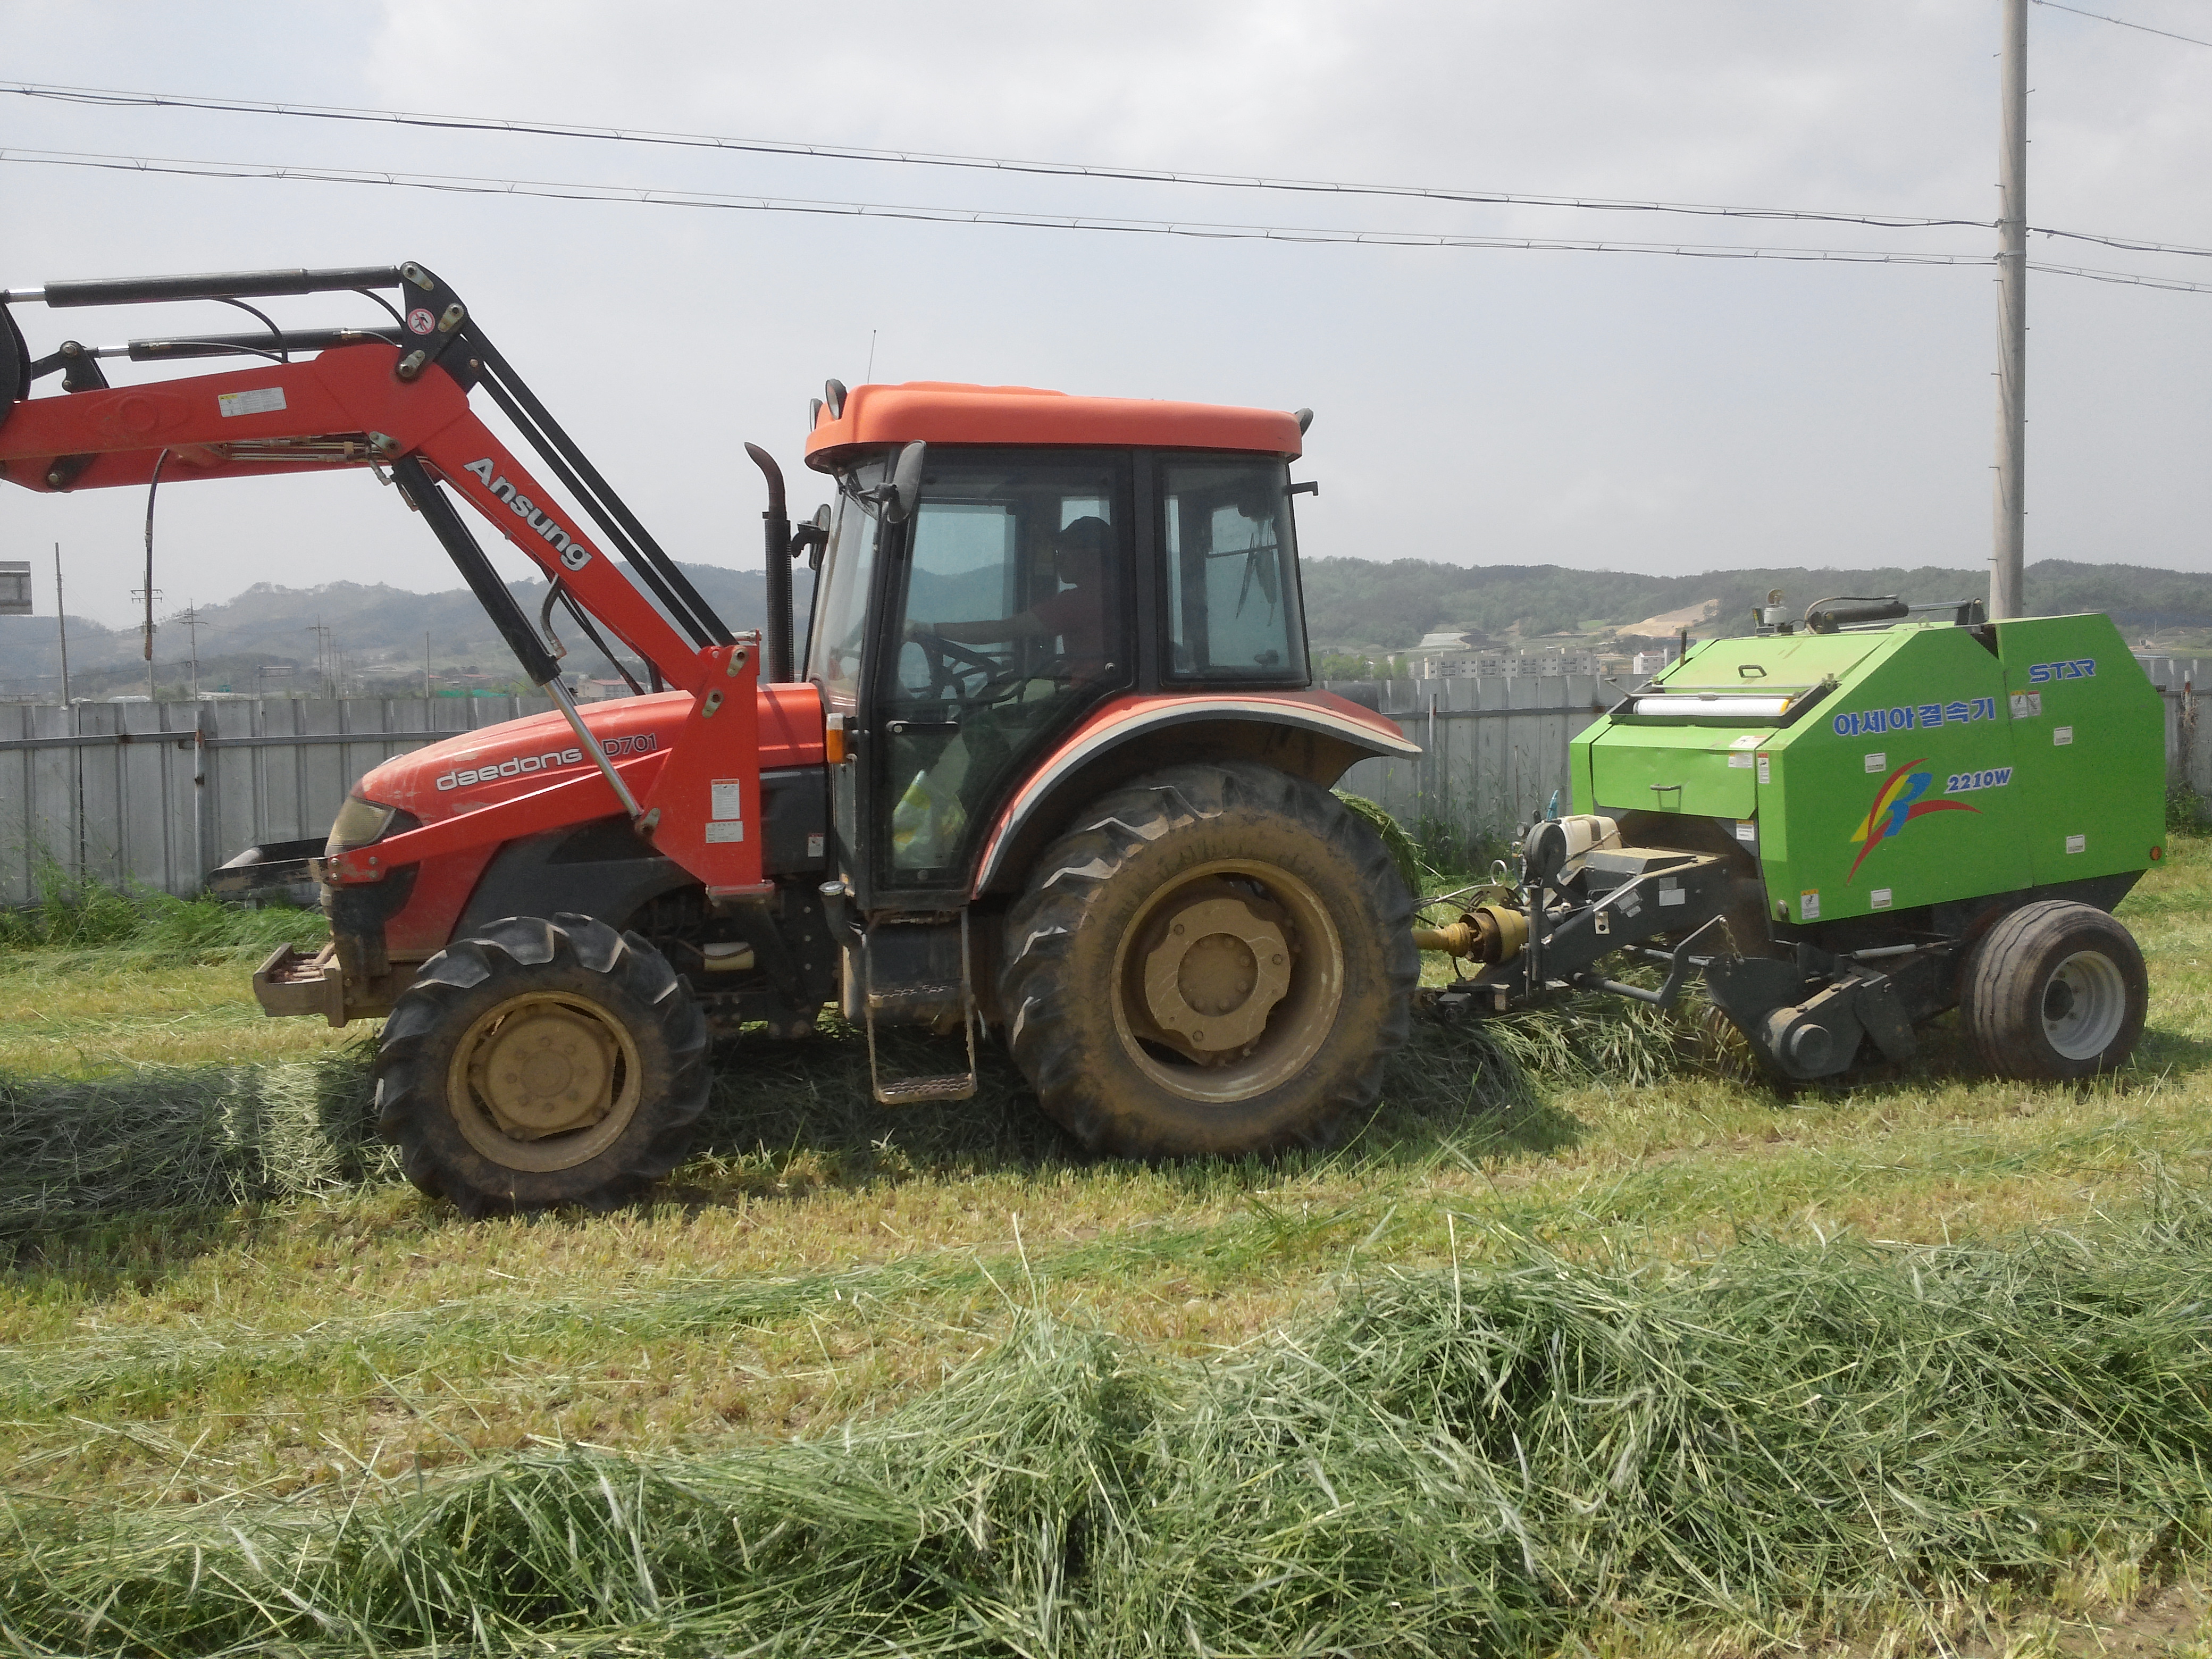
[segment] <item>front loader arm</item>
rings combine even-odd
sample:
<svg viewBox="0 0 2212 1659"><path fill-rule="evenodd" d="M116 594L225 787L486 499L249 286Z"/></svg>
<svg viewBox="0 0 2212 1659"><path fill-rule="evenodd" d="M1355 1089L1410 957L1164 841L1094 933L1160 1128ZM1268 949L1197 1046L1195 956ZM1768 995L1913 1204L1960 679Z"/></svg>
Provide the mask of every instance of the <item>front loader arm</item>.
<svg viewBox="0 0 2212 1659"><path fill-rule="evenodd" d="M672 684L695 690L704 675L695 647L683 638L475 413L463 388L447 373L429 372L410 382L396 376L401 349L379 339L331 349L311 360L18 402L0 423L0 465L9 481L43 493L148 483L161 457L164 482L363 467L416 457L476 507L537 565Z"/></svg>
<svg viewBox="0 0 2212 1659"><path fill-rule="evenodd" d="M40 493L166 481L383 466L437 535L532 679L554 696L599 773L329 860L324 879L341 887L381 881L395 869L495 838L519 825L539 831L623 810L641 834L721 895L758 891L761 846L744 822L757 811L757 651L738 641L436 276L412 263L396 267L76 283L0 295L0 477ZM444 495L449 488L477 508L563 592L695 702L684 732L653 767L616 767L561 686L555 659ZM408 310L399 328L190 337L94 349L70 341L54 357L33 362L5 304L31 298L61 307L284 295L397 287ZM156 362L228 353L279 358L296 349L316 356L131 387L109 387L98 365L103 356ZM599 528L592 535L483 422L468 398L482 386ZM64 395L31 399L30 381L61 368ZM617 547L653 599L611 561Z"/></svg>

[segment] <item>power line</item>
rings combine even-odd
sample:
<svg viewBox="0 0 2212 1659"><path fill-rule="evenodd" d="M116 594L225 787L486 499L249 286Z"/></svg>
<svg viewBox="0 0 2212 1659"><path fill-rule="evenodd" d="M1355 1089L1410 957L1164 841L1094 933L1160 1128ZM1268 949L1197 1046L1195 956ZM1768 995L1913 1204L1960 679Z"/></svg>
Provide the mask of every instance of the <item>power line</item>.
<svg viewBox="0 0 2212 1659"><path fill-rule="evenodd" d="M1168 221L768 197L549 181L7 149L0 150L0 163L34 164L161 175L362 185L449 193L994 227L1181 237L1212 240L1261 240L1304 244L1646 254L1709 259L1986 267L1990 255L1918 251L1814 248L1728 244L1678 244L1611 240L1476 236L1446 233ZM2212 293L2212 283L2063 265L2034 264L2039 271L2174 291Z"/></svg>
<svg viewBox="0 0 2212 1659"><path fill-rule="evenodd" d="M2193 45L2212 48L2212 41L2181 35L2142 24L2061 3L2061 0L2034 0L2034 3L2042 4L2075 15Z"/></svg>
<svg viewBox="0 0 2212 1659"><path fill-rule="evenodd" d="M821 160L839 160L1120 182L1160 183L1227 189L1437 201L1444 203L1859 225L1879 229L1992 228L1989 221L1951 217L1775 208L1390 184L1344 182L844 146L491 117L434 113L98 88L25 82L0 82L0 90L36 99L115 107L169 108L568 138ZM2212 257L2212 250L2100 234L2031 226L2031 234L2096 243L2129 251ZM2036 0L2072 12L2058 0Z"/></svg>
<svg viewBox="0 0 2212 1659"><path fill-rule="evenodd" d="M2096 234L2065 231L2031 226L2027 228L2027 234L2089 242L2124 251L2143 252L2199 258L2212 258L2212 248L2179 245Z"/></svg>
<svg viewBox="0 0 2212 1659"><path fill-rule="evenodd" d="M174 107L212 112L584 139L601 142L1126 182L1162 183L1208 187L1432 200L1453 203L1858 224L1880 228L1988 228L1987 221L1889 214L1765 208L1389 184L1358 183L834 145L491 117L441 114L83 88L25 82L0 82L0 90L37 99L124 107Z"/></svg>
<svg viewBox="0 0 2212 1659"><path fill-rule="evenodd" d="M857 217L892 218L933 222L1177 235L1219 240L1265 240L1411 246L1449 246L1668 252L1713 257L1856 260L1888 263L1982 264L1986 257L1906 252L1771 248L1742 245L1661 244L1607 240L1482 237L1442 233L1250 225L770 197L659 188L372 170L10 149L0 149L0 161L224 179L252 179L376 185L460 193Z"/></svg>

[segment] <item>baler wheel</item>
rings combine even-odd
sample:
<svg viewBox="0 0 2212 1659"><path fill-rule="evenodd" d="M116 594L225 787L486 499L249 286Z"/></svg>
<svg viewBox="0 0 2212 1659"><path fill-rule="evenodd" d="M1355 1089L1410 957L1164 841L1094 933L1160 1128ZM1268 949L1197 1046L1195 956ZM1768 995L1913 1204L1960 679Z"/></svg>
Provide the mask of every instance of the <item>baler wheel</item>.
<svg viewBox="0 0 2212 1659"><path fill-rule="evenodd" d="M1009 915L1000 988L1012 1052L1048 1113L1090 1149L1131 1156L1233 1155L1328 1141L1343 1115L1375 1100L1387 1056L1406 1039L1419 961L1411 934L1413 900L1377 834L1322 787L1253 762L1183 765L1148 776L1094 803L1037 862L1027 892Z"/></svg>
<svg viewBox="0 0 2212 1659"><path fill-rule="evenodd" d="M375 1075L380 1131L399 1149L405 1175L427 1194L448 1197L469 1215L567 1204L611 1205L659 1180L679 1162L707 1099L708 1036L705 1021L681 978L647 941L586 916L501 920L430 959L396 1002L380 1039Z"/></svg>
<svg viewBox="0 0 2212 1659"><path fill-rule="evenodd" d="M2142 1031L2148 1000L2147 973L2140 949L2126 927L2106 912L2080 902L2039 900L2002 916L1978 943L1960 973L1961 1020L1982 1061L2000 1074L2026 1081L2081 1079L2115 1068L2127 1060Z"/></svg>

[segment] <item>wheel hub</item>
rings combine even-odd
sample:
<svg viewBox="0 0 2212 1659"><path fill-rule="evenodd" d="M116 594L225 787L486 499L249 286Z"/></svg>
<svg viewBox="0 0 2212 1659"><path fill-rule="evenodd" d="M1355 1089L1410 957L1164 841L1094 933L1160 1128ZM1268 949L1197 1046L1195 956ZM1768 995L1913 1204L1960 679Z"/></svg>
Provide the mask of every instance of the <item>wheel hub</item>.
<svg viewBox="0 0 2212 1659"><path fill-rule="evenodd" d="M2041 1008L2045 1036L2058 1054L2073 1060L2088 1060L2102 1054L2117 1038L2126 1022L2127 988L2117 963L2100 951L2087 950L2071 954L2057 966L2046 987Z"/></svg>
<svg viewBox="0 0 2212 1659"><path fill-rule="evenodd" d="M501 1131L515 1139L536 1140L588 1127L605 1118L613 1103L618 1050L611 1032L587 1014L556 1003L538 1003L514 1012L478 1044L470 1065L470 1080L477 1097Z"/></svg>
<svg viewBox="0 0 2212 1659"><path fill-rule="evenodd" d="M1146 1011L1161 1032L1198 1059L1224 1058L1249 1048L1264 1032L1269 1016L1290 988L1291 950L1280 921L1264 912L1273 908L1236 894L1218 892L1179 905L1166 920L1161 939L1145 957L1142 977Z"/></svg>

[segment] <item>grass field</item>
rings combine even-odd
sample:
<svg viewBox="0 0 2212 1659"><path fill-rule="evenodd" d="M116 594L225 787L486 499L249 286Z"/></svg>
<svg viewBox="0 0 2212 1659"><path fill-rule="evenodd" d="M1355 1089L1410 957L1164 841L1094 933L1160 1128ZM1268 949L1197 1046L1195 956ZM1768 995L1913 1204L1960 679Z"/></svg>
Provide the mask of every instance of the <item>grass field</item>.
<svg viewBox="0 0 2212 1659"><path fill-rule="evenodd" d="M2151 962L2151 1025L2132 1071L2086 1089L2026 1086L1972 1075L1939 1024L1921 1061L1788 1099L1680 1066L1670 1031L1613 1004L1492 1027L1420 1029L1370 1122L1331 1153L1148 1167L1084 1160L1043 1123L1001 1060L975 1102L888 1115L868 1101L863 1048L847 1033L725 1046L704 1150L649 1206L471 1224L405 1187L366 1133L367 1055L355 1033L258 1018L244 982L252 958L305 920L179 908L7 940L0 988L0 1643L33 1652L577 1651L1736 1653L1833 1642L1887 1656L1960 1643L2029 1654L2080 1648L2165 1583L2192 1593L2212 1506L2212 1214L2205 1206L2212 1056L2212 841L2183 836L2122 910ZM2208 1653L2194 1613L2160 1626L2159 1646Z"/></svg>

